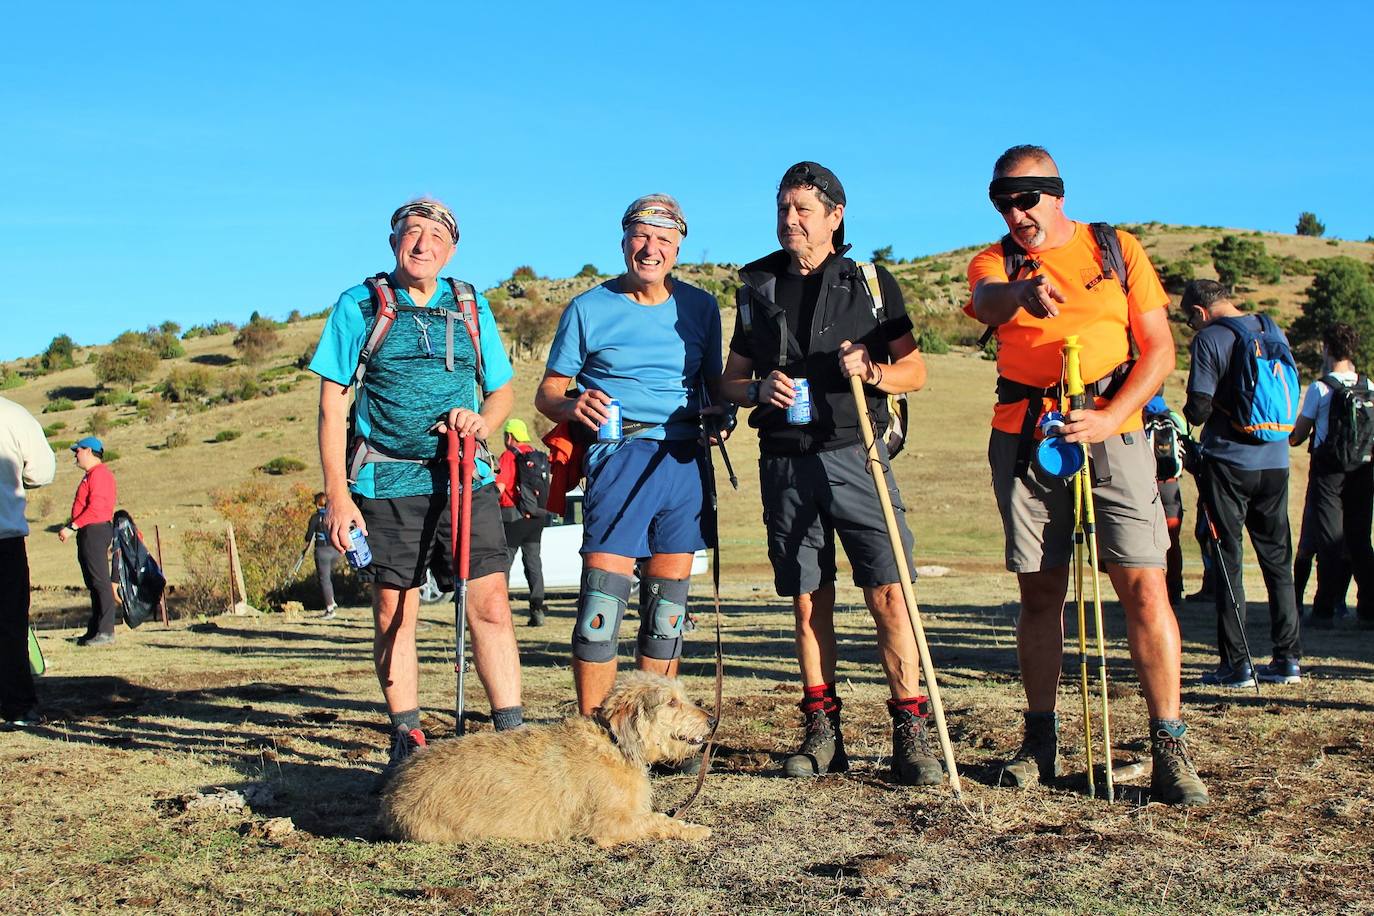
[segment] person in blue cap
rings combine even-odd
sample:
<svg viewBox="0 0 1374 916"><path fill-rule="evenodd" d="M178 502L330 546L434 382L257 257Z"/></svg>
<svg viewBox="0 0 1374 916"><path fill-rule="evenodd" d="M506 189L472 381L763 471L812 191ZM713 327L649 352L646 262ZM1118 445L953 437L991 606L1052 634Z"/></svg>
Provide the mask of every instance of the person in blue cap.
<svg viewBox="0 0 1374 916"><path fill-rule="evenodd" d="M57 533L64 544L72 535L76 536L78 560L85 585L89 591L92 610L85 633L75 641L79 647L113 644L116 604L110 574L109 553L113 537L113 517L117 496L115 477L103 460L105 449L99 437L87 436L71 446L75 464L85 473L76 491L69 521Z"/></svg>

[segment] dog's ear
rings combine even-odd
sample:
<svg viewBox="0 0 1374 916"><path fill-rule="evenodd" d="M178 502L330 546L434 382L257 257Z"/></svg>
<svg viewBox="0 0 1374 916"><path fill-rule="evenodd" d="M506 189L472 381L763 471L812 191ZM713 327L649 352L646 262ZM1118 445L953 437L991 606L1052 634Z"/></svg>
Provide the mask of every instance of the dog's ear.
<svg viewBox="0 0 1374 916"><path fill-rule="evenodd" d="M641 720L645 718L641 690L621 688L613 691L598 711L598 716L612 735L617 747L628 760L637 764L644 764L644 745Z"/></svg>

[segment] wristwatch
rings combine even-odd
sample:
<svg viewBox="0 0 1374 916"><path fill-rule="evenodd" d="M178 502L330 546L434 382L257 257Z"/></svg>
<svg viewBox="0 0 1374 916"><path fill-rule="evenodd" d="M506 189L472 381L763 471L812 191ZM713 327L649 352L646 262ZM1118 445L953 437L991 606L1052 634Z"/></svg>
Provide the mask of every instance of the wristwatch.
<svg viewBox="0 0 1374 916"><path fill-rule="evenodd" d="M750 382L746 390L746 398L750 406L757 406L759 402L759 397L761 384L761 380L756 379Z"/></svg>

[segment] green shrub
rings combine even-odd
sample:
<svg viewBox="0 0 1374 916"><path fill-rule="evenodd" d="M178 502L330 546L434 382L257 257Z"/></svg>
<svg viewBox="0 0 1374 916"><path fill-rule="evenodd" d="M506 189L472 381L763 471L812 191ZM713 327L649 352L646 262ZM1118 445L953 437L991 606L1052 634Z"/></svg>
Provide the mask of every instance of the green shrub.
<svg viewBox="0 0 1374 916"><path fill-rule="evenodd" d="M1313 212L1304 211L1300 214L1296 224L1295 231L1297 235L1319 237L1323 235L1326 228Z"/></svg>
<svg viewBox="0 0 1374 916"><path fill-rule="evenodd" d="M225 429L217 432L213 438L213 441L219 443L232 441L238 439L241 435L240 431L232 429Z"/></svg>
<svg viewBox="0 0 1374 916"><path fill-rule="evenodd" d="M0 372L0 390L6 390L18 387L24 384L25 379L16 371L7 368Z"/></svg>
<svg viewBox="0 0 1374 916"><path fill-rule="evenodd" d="M1275 306L1279 305L1279 299L1275 297L1270 297L1260 300L1259 304L1262 306Z"/></svg>
<svg viewBox="0 0 1374 916"><path fill-rule="evenodd" d="M86 432L98 436L105 436L111 427L111 417L108 411L103 409L99 409L92 412L87 421L86 428Z"/></svg>
<svg viewBox="0 0 1374 916"><path fill-rule="evenodd" d="M94 406L120 406L137 403L137 398L132 392L124 391L101 390L97 392L93 400Z"/></svg>
<svg viewBox="0 0 1374 916"><path fill-rule="evenodd" d="M46 437L50 438L57 433L67 428L67 424L63 421L57 421L42 428Z"/></svg>
<svg viewBox="0 0 1374 916"><path fill-rule="evenodd" d="M1360 351L1354 360L1357 366L1369 366L1374 360L1374 282L1371 278L1369 265L1352 258L1338 257L1325 260L1308 289L1301 314L1293 323L1289 335L1300 363L1314 372L1321 364L1321 337L1324 329L1337 322L1349 324L1355 329L1360 341Z"/></svg>
<svg viewBox="0 0 1374 916"><path fill-rule="evenodd" d="M1243 238L1233 235L1225 235L1212 249L1213 264L1219 279L1225 286L1234 287L1245 277L1251 277L1265 283L1277 283L1281 278L1280 264L1268 255L1263 242Z"/></svg>
<svg viewBox="0 0 1374 916"><path fill-rule="evenodd" d="M134 383L148 376L156 368L159 356L144 343L124 341L112 345L98 356L95 367L96 378L104 384L121 383L131 390Z"/></svg>
<svg viewBox="0 0 1374 916"><path fill-rule="evenodd" d="M533 280L537 279L537 275L533 267L528 265L520 265L512 272L511 279L516 280Z"/></svg>
<svg viewBox="0 0 1374 916"><path fill-rule="evenodd" d="M75 404L71 399L64 397L60 397L51 400L45 405L42 411L44 413L53 413L71 410L75 408Z"/></svg>
<svg viewBox="0 0 1374 916"><path fill-rule="evenodd" d="M599 276L601 274L593 264L585 263L576 276L579 278L590 278Z"/></svg>
<svg viewBox="0 0 1374 916"><path fill-rule="evenodd" d="M206 397L209 393L211 377L207 369L197 366L178 366L171 371L160 386L164 397L172 402L184 403Z"/></svg>
<svg viewBox="0 0 1374 916"><path fill-rule="evenodd" d="M1161 261L1158 265L1158 273L1162 284L1167 291L1177 294L1181 294L1188 283L1196 278L1193 263L1186 261L1167 262Z"/></svg>
<svg viewBox="0 0 1374 916"><path fill-rule="evenodd" d="M948 353L950 348L948 343L938 331L928 327L923 327L915 339L918 349L927 354L941 354Z"/></svg>
<svg viewBox="0 0 1374 916"><path fill-rule="evenodd" d="M148 422L161 422L167 418L170 413L170 403L162 397L154 396L139 401L137 407L138 416Z"/></svg>
<svg viewBox="0 0 1374 916"><path fill-rule="evenodd" d="M49 444L55 452L60 454L68 451L75 440L53 440Z"/></svg>
<svg viewBox="0 0 1374 916"><path fill-rule="evenodd" d="M261 470L270 475L278 476L303 471L306 467L305 463L295 458L280 456L272 459L260 467Z"/></svg>
<svg viewBox="0 0 1374 916"><path fill-rule="evenodd" d="M219 379L220 397L224 402L233 403L252 399L260 393L260 386L258 381L251 372L239 369L223 373Z"/></svg>
<svg viewBox="0 0 1374 916"><path fill-rule="evenodd" d="M233 344L240 354L241 359L247 364L254 365L263 361L281 344L276 329L275 322L258 317L255 311L255 317L239 333L234 339Z"/></svg>
<svg viewBox="0 0 1374 916"><path fill-rule="evenodd" d="M168 450L174 450L186 446L190 441L190 436L184 429L178 428L169 432L164 443L164 448Z"/></svg>
<svg viewBox="0 0 1374 916"><path fill-rule="evenodd" d="M55 336L40 357L40 366L46 373L74 367L74 342L67 334Z"/></svg>
<svg viewBox="0 0 1374 916"><path fill-rule="evenodd" d="M106 448L104 452L102 460L107 463L110 463L116 461L120 458L120 454L117 450L110 448Z"/></svg>
<svg viewBox="0 0 1374 916"><path fill-rule="evenodd" d="M1328 246L1335 247L1339 246L1339 241L1336 239L1328 239L1326 243Z"/></svg>

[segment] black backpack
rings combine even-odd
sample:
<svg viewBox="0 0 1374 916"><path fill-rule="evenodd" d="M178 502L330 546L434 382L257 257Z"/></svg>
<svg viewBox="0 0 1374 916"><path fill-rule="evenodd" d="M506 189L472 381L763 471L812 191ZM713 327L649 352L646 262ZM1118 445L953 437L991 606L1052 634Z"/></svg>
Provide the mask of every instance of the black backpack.
<svg viewBox="0 0 1374 916"><path fill-rule="evenodd" d="M128 626L134 628L154 615L158 608L166 585L166 580L156 561L145 547L142 536L128 512L122 509L115 512L113 518L114 533L111 566L112 579L119 587L123 616Z"/></svg>
<svg viewBox="0 0 1374 916"><path fill-rule="evenodd" d="M516 472L516 492L514 500L514 507L524 518L541 518L549 514L547 508L551 478L550 462L547 453L532 448L527 451L519 451L515 454Z"/></svg>
<svg viewBox="0 0 1374 916"><path fill-rule="evenodd" d="M1151 443L1152 450L1156 463L1156 480L1161 481L1175 479L1181 476L1183 469L1183 456L1180 439L1180 432L1169 411L1150 414L1144 420L1145 432Z"/></svg>
<svg viewBox="0 0 1374 916"><path fill-rule="evenodd" d="M1374 393L1366 376L1358 375L1354 385L1348 386L1332 374L1320 379L1331 390L1326 435L1321 444L1313 448L1313 456L1325 468L1335 471L1349 472L1357 469L1370 460L1374 447Z"/></svg>

